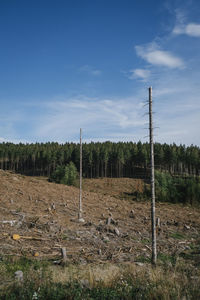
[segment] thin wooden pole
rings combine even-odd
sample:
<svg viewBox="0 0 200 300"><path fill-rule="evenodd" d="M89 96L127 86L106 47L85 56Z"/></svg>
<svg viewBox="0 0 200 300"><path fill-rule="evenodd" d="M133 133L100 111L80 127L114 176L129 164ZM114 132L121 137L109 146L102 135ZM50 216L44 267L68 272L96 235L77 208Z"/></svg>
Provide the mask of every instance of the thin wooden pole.
<svg viewBox="0 0 200 300"><path fill-rule="evenodd" d="M80 127L80 185L79 200L79 209L78 218L79 222L84 222L84 220L82 216L82 130Z"/></svg>
<svg viewBox="0 0 200 300"><path fill-rule="evenodd" d="M156 228L155 209L155 184L154 165L154 153L153 134L153 127L152 108L152 87L149 87L149 128L150 144L151 164L151 213L152 233L152 264L154 264L155 265L157 261L157 256L156 237Z"/></svg>

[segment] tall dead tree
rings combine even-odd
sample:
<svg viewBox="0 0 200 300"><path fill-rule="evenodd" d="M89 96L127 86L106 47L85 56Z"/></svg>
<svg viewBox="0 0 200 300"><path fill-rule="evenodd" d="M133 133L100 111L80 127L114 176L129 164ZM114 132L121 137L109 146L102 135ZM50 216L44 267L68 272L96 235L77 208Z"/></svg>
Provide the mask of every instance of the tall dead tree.
<svg viewBox="0 0 200 300"><path fill-rule="evenodd" d="M154 153L153 134L153 127L152 108L152 87L149 87L149 130L150 142L151 168L151 213L152 233L152 264L156 265L157 257L156 237L156 227L155 208L155 184L154 165Z"/></svg>
<svg viewBox="0 0 200 300"><path fill-rule="evenodd" d="M84 222L84 220L82 216L82 130L80 127L80 185L79 200L79 206L78 221L80 222Z"/></svg>

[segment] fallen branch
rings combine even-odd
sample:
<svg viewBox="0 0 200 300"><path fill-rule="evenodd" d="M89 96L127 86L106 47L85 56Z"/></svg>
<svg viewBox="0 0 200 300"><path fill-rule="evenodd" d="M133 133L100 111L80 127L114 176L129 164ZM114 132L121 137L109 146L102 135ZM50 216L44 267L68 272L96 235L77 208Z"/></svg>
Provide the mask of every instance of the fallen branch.
<svg viewBox="0 0 200 300"><path fill-rule="evenodd" d="M12 226L17 222L19 221L17 220L3 220L5 221L0 221L0 223L5 224L10 224Z"/></svg>
<svg viewBox="0 0 200 300"><path fill-rule="evenodd" d="M47 241L50 239L45 238L30 236L21 236L17 234L13 234L12 238L15 240L23 239L28 240L34 240L43 241Z"/></svg>

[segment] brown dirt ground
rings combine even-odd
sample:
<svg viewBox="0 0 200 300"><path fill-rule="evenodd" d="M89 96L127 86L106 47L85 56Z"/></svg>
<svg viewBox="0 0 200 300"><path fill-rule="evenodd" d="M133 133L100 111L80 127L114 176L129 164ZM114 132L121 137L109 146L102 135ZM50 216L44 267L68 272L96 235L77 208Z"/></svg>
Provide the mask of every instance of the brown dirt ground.
<svg viewBox="0 0 200 300"><path fill-rule="evenodd" d="M151 257L151 233L150 202L139 202L133 199L132 192L143 190L143 181L129 178L109 179L85 179L83 183L83 195L84 223L77 222L79 194L78 188L48 182L45 178L28 177L0 170L0 256L13 255L56 260L61 259L61 248L66 247L69 263L115 262L140 261ZM200 209L174 204L156 203L156 215L161 219L161 227L157 232L157 238L158 252L167 255L174 255L184 252L200 238ZM106 221L110 214L115 223L107 226ZM13 240L13 234L21 235L19 240ZM129 214L134 209L134 218ZM52 208L55 203L55 209Z"/></svg>

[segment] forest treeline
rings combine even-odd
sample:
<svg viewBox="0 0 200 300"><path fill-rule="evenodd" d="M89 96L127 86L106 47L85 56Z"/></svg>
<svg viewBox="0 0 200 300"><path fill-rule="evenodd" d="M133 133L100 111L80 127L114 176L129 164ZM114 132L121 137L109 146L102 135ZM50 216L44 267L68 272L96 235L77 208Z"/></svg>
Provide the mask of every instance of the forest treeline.
<svg viewBox="0 0 200 300"><path fill-rule="evenodd" d="M115 143L107 141L102 143L98 142L94 143L83 144L83 176L87 178L108 177L142 177L148 174L148 170L150 165L150 149L148 143L119 142ZM60 144L54 142L50 143L21 144L5 143L0 143L0 168L6 170L10 170L27 175L42 176L50 176L56 170L57 166L64 166L73 161L78 171L80 154L79 149L79 144L71 143ZM200 148L192 145L188 147L183 145L177 146L175 143L170 145L166 144L155 143L154 147L155 155L155 166L157 170L164 170L168 171L173 175L177 174L182 175L200 175Z"/></svg>

